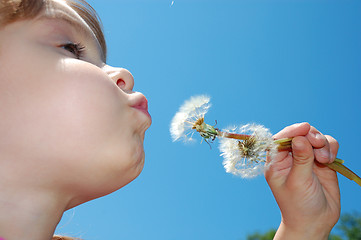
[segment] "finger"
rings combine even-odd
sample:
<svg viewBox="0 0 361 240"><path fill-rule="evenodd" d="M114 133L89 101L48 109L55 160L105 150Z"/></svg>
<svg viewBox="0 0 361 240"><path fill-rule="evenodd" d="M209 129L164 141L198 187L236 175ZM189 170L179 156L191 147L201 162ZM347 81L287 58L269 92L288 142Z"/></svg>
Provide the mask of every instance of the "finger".
<svg viewBox="0 0 361 240"><path fill-rule="evenodd" d="M274 162L278 162L283 160L284 158L288 156L289 152L290 151L278 151L280 152L272 153L267 153L266 159L266 163Z"/></svg>
<svg viewBox="0 0 361 240"><path fill-rule="evenodd" d="M312 175L314 163L314 154L312 146L306 137L300 136L296 136L298 137L293 138L292 142L293 164L290 174L290 178L295 178L291 181L293 181L301 183L302 181L303 180L308 178Z"/></svg>
<svg viewBox="0 0 361 240"><path fill-rule="evenodd" d="M339 144L336 139L335 140L332 136L326 135L325 136L329 143L330 149L330 162L328 163L332 163L337 156L337 153L339 148Z"/></svg>
<svg viewBox="0 0 361 240"><path fill-rule="evenodd" d="M273 136L274 139L287 138L292 138L296 136L305 136L309 131L310 127L309 123L304 122L302 123L298 123L288 126ZM271 157L267 157L266 162L270 162L272 161L277 162L287 157L289 153L288 151L284 151L277 153L276 156Z"/></svg>
<svg viewBox="0 0 361 240"><path fill-rule="evenodd" d="M283 178L287 177L289 172L292 167L293 161L292 154L288 151L287 154L281 158L270 162L266 162L265 167L265 176L267 181L270 185L273 181L275 184L280 181L284 182Z"/></svg>
<svg viewBox="0 0 361 240"><path fill-rule="evenodd" d="M297 136L306 136L310 129L310 124L306 122L302 122L304 123L299 123L291 125L285 128L272 137L274 137L274 139L288 138L291 138Z"/></svg>
<svg viewBox="0 0 361 240"><path fill-rule="evenodd" d="M310 130L306 136L309 141L313 147L314 148L314 152L315 158L318 162L322 163L326 163L330 162L330 156L331 156L329 143L326 137L315 128L316 127L310 126Z"/></svg>

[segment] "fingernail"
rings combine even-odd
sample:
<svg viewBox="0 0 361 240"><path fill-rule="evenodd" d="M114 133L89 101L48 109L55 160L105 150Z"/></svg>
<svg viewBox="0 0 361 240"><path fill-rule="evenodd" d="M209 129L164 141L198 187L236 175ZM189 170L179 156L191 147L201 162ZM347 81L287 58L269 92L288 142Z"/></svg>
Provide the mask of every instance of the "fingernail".
<svg viewBox="0 0 361 240"><path fill-rule="evenodd" d="M303 124L303 122L301 123L296 123L292 125L296 127L297 127Z"/></svg>
<svg viewBox="0 0 361 240"><path fill-rule="evenodd" d="M324 139L323 135L319 132L316 132L315 135L316 138L319 139Z"/></svg>
<svg viewBox="0 0 361 240"><path fill-rule="evenodd" d="M317 138L317 133L311 131L308 133L311 137L316 138Z"/></svg>
<svg viewBox="0 0 361 240"><path fill-rule="evenodd" d="M327 158L329 162L331 158L330 152L326 149L322 148L320 152L321 157L325 158L326 160Z"/></svg>
<svg viewBox="0 0 361 240"><path fill-rule="evenodd" d="M322 139L323 137L321 133L316 129L315 128L311 128L311 131L310 129L309 134L313 137L318 139Z"/></svg>

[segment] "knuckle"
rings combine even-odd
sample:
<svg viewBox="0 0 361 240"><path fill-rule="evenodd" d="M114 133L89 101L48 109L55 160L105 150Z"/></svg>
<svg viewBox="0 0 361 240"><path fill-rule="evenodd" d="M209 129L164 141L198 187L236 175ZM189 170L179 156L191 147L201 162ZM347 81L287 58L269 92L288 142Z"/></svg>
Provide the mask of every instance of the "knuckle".
<svg viewBox="0 0 361 240"><path fill-rule="evenodd" d="M311 145L307 138L298 136L300 137L295 137L293 140L293 156L295 161L299 164L307 163L310 159L313 159L314 155L314 153Z"/></svg>
<svg viewBox="0 0 361 240"><path fill-rule="evenodd" d="M294 160L295 158L296 163L300 165L307 164L312 157L310 155L300 154L298 155L294 155Z"/></svg>

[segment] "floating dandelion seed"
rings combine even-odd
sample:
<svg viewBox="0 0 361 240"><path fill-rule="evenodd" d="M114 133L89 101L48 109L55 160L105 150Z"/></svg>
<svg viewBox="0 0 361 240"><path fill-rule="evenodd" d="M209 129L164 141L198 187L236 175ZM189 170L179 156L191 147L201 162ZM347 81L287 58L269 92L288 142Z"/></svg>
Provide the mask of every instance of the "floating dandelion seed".
<svg viewBox="0 0 361 240"><path fill-rule="evenodd" d="M171 4L172 7L174 5L174 1L172 1Z"/></svg>
<svg viewBox="0 0 361 240"><path fill-rule="evenodd" d="M184 103L176 114L173 118L171 122L170 131L173 141L181 139L185 141L192 141L193 139L192 137L194 132L193 129L197 131L201 131L201 126L207 125L204 122L204 116L208 111L211 105L209 104L210 98L204 94L199 96L195 96L184 102Z"/></svg>
<svg viewBox="0 0 361 240"><path fill-rule="evenodd" d="M263 173L266 156L267 152L272 155L277 152L277 144L274 143L272 136L269 130L263 126L254 124L248 124L238 128L228 129L223 132L246 134L249 138L242 140L227 138L220 138L220 147L221 155L224 159L223 164L226 170L226 172L246 178L253 178Z"/></svg>

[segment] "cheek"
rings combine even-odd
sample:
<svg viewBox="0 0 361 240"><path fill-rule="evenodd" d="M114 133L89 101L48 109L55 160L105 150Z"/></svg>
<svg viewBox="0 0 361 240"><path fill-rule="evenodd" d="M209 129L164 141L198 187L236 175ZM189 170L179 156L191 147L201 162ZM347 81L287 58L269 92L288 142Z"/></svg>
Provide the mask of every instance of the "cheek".
<svg viewBox="0 0 361 240"><path fill-rule="evenodd" d="M65 131L67 136L72 136L77 140L83 143L96 144L107 143L115 140L113 133L123 129L125 135L129 134L126 127L129 122L129 108L127 105L126 95L117 88L116 84L111 81L100 69L92 65L82 68L73 69L76 65L66 68L65 74L60 74L52 79L56 81L56 88L50 95L48 99L50 99L49 104L50 108L47 121L50 123L59 130ZM56 127L57 125L61 125L61 127Z"/></svg>
<svg viewBox="0 0 361 240"><path fill-rule="evenodd" d="M64 117L67 116L71 122L77 123L82 125L93 124L98 127L103 125L105 127L118 119L123 115L126 116L127 107L125 94L117 89L116 85L112 82L96 67L93 72L86 68L82 69L74 69L74 71L68 71L53 78L52 81L56 81L56 87L50 95L50 99L52 99L55 106L56 110L65 114Z"/></svg>
<svg viewBox="0 0 361 240"><path fill-rule="evenodd" d="M16 126L14 142L28 137L28 140L23 142L24 147L44 146L41 150L59 153L73 152L94 153L104 146L125 145L126 138L131 136L130 120L130 112L126 100L126 95L107 77L103 71L95 66L75 60L70 60L66 62L62 62L55 67L42 69L32 69L25 80L14 76L14 81L20 81L10 92L17 98L9 98L8 117L8 125Z"/></svg>

